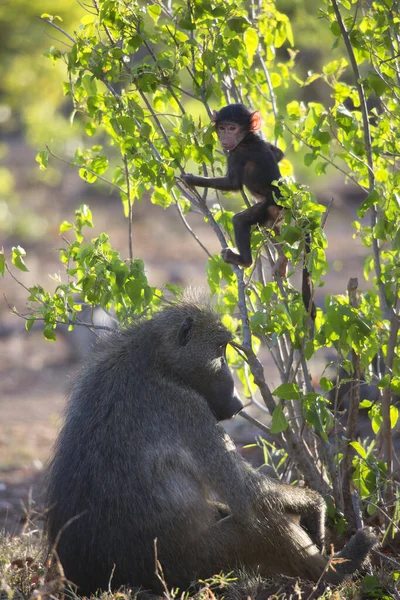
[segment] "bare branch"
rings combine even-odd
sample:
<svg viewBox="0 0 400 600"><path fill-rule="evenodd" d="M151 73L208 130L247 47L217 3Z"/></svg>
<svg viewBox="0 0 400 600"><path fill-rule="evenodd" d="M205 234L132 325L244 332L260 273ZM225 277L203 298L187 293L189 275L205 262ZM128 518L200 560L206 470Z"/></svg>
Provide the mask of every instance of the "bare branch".
<svg viewBox="0 0 400 600"><path fill-rule="evenodd" d="M174 198L178 213L180 217L186 228L199 245L204 251L208 256L210 258L212 258L212 255L202 243L189 224L184 214L177 198L174 192L172 192L172 194Z"/></svg>
<svg viewBox="0 0 400 600"><path fill-rule="evenodd" d="M57 25L52 21L46 18L42 17L38 15L37 19L38 18L43 21L47 23L54 28L64 35L66 37L74 44L76 43L76 40L71 36L64 30L59 26Z"/></svg>
<svg viewBox="0 0 400 600"><path fill-rule="evenodd" d="M269 436L271 435L270 430L266 425L262 423L257 419L248 414L245 410L241 410L237 415L241 417L253 425L254 425L258 428L265 434ZM278 443L279 445L279 440Z"/></svg>
<svg viewBox="0 0 400 600"><path fill-rule="evenodd" d="M115 184L111 181L95 172L85 165L80 165L62 158L57 155L51 151L48 145L45 146L47 150L52 157L70 166L81 169L81 168L87 171L95 176L112 187L116 189L121 193L125 195L127 194L126 190Z"/></svg>
<svg viewBox="0 0 400 600"><path fill-rule="evenodd" d="M321 224L321 229L325 229L326 223L334 203L334 198L331 198L325 212L322 217Z"/></svg>
<svg viewBox="0 0 400 600"><path fill-rule="evenodd" d="M131 262L133 259L133 254L132 231L132 221L133 217L131 193L130 178L127 155L123 154L123 159L127 189L126 195L128 202L128 239L129 255Z"/></svg>
<svg viewBox="0 0 400 600"><path fill-rule="evenodd" d="M384 459L387 466L387 480L386 501L389 507L389 512L393 515L395 500L395 496L393 486L393 447L390 411L392 400L392 391L389 383L383 390L382 397L382 425L383 447ZM386 354L385 367L385 373L391 380L393 373L393 365L396 352L399 327L399 316L394 312L390 325L390 331Z"/></svg>

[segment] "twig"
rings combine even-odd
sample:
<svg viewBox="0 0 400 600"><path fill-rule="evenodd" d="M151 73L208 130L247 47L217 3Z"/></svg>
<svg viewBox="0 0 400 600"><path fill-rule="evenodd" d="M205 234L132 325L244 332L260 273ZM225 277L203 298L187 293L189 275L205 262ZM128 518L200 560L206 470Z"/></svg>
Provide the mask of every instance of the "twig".
<svg viewBox="0 0 400 600"><path fill-rule="evenodd" d="M354 441L360 402L360 381L361 377L360 356L352 349L352 357L354 376L355 381L351 393L346 432L346 442L344 448L342 466L343 464L342 485L343 503L344 513L351 527L357 529L357 524L363 521L360 512L356 513L352 498L351 486L352 478L352 461L355 454L355 451L350 442ZM358 287L358 278L350 278L348 285L349 304L356 310L358 309L357 291Z"/></svg>
<svg viewBox="0 0 400 600"><path fill-rule="evenodd" d="M77 41L64 30L60 27L50 20L46 18L42 17L38 15L37 18L47 23L51 26L56 29L71 41L72 41L74 45L76 42Z"/></svg>
<svg viewBox="0 0 400 600"><path fill-rule="evenodd" d="M167 599L168 600L173 600L173 598L170 593L167 586L161 564L158 559L157 542L157 538L155 538L154 541L154 545L155 567L155 574L162 585L162 586L164 590L164 594Z"/></svg>
<svg viewBox="0 0 400 600"><path fill-rule="evenodd" d="M112 187L116 189L121 193L125 195L127 194L126 190L117 185L104 177L95 172L85 165L81 165L67 160L60 157L50 150L49 145L45 145L47 150L52 157L70 166L81 169L81 168L87 171L95 176Z"/></svg>
<svg viewBox="0 0 400 600"><path fill-rule="evenodd" d="M212 258L212 255L208 250L203 244L191 227L188 222L184 215L181 207L179 203L179 201L173 191L172 190L172 194L174 198L176 207L179 215L184 225L189 232L199 245L204 251L208 256L210 258Z"/></svg>
<svg viewBox="0 0 400 600"><path fill-rule="evenodd" d="M397 569L398 571L400 568L400 562L385 554L378 551L379 550L372 549L371 552L377 556L379 556L383 561L387 561L394 565Z"/></svg>
<svg viewBox="0 0 400 600"><path fill-rule="evenodd" d="M269 436L273 435L270 432L270 428L265 425L262 423L257 419L248 414L245 410L241 410L237 415L241 417L250 423L258 428L265 434ZM280 444L279 443L279 439L278 441L278 445L282 445Z"/></svg>
<svg viewBox="0 0 400 600"><path fill-rule="evenodd" d="M65 321L56 320L48 325L55 325L53 324L61 325L65 325L82 326L87 328L91 330L102 330L111 332L115 332L115 328L110 327L87 322L79 321L69 319ZM40 317L33 314L31 316L27 316L22 314L16 309L8 305L12 313L21 318L27 321L33 318L36 321L45 321L45 317Z"/></svg>
<svg viewBox="0 0 400 600"><path fill-rule="evenodd" d="M207 219L217 236L221 244L221 248L226 248L228 244L224 234L221 228L214 218L214 216L206 204L198 193L194 188L189 188L181 179L177 177L177 186L183 195L200 210Z"/></svg>
<svg viewBox="0 0 400 600"><path fill-rule="evenodd" d="M54 40L55 41L66 46L70 49L72 48L72 46L63 40L60 39L50 34L44 29L43 30L44 34L50 39Z"/></svg>
<svg viewBox="0 0 400 600"><path fill-rule="evenodd" d="M283 435L275 437L278 439L282 438L285 449L289 449L291 458L300 466L305 478L311 487L321 492L323 495L329 492L330 486L315 464L314 460L310 453L298 436L289 428L288 428ZM264 370L253 350L250 347L246 352L250 368L253 375L254 381L259 388L262 397L271 415L276 407L271 391L265 380Z"/></svg>
<svg viewBox="0 0 400 600"><path fill-rule="evenodd" d="M369 500L364 499L364 503L372 506L385 517L386 521L393 527L394 531L400 532L400 529L397 523L390 517L389 513L385 511L382 507L375 503ZM383 541L389 532L389 528L387 528L384 536Z"/></svg>
<svg viewBox="0 0 400 600"><path fill-rule="evenodd" d="M130 178L128 165L127 154L123 154L123 159L127 189L126 195L128 200L128 239L129 255L131 262L133 259L133 253L132 232L132 217L133 219L132 206L131 195Z"/></svg>
<svg viewBox="0 0 400 600"><path fill-rule="evenodd" d="M114 46L115 42L110 32L108 27L103 22L103 27L105 31L107 36L112 44L113 44ZM98 15L100 14L100 11L97 0L93 0L93 4L95 8Z"/></svg>
<svg viewBox="0 0 400 600"><path fill-rule="evenodd" d="M274 115L275 123L277 120L277 110L275 97L271 79L267 67L263 58L260 52L260 48L257 48L256 54L260 62L266 80L270 95L270 100L272 108L272 111ZM274 142L276 144L278 139L275 137Z"/></svg>
<svg viewBox="0 0 400 600"><path fill-rule="evenodd" d="M384 459L387 466L387 486L385 499L389 507L389 513L393 514L395 499L392 476L393 476L393 448L390 412L392 396L392 391L389 383L384 389L382 395L382 425L383 447ZM388 341L385 365L385 375L388 375L391 381L393 373L393 366L397 345L397 341L399 329L399 317L395 312L391 320L389 339Z"/></svg>
<svg viewBox="0 0 400 600"><path fill-rule="evenodd" d="M246 299L244 277L244 270L234 265L233 264L232 268L237 277L238 287L238 304L240 316L242 322L243 340L243 345L246 350L251 350L252 346L251 333L247 308L246 303Z"/></svg>
<svg viewBox="0 0 400 600"><path fill-rule="evenodd" d="M328 218L334 203L334 198L331 198L331 199L328 204L325 212L322 217L321 222L321 229L323 230L325 228L326 224Z"/></svg>

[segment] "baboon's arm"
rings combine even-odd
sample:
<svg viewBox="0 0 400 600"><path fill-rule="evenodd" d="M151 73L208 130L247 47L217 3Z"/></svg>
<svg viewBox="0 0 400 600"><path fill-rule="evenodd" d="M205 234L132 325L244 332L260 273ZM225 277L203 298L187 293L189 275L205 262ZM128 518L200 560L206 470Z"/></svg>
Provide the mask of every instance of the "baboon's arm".
<svg viewBox="0 0 400 600"><path fill-rule="evenodd" d="M324 541L325 505L323 498L316 492L312 490L284 484L257 471L237 453L234 443L218 425L218 434L215 438L214 443L223 445L220 460L212 460L207 464L213 479L214 487L222 500L228 504L231 511L239 517L258 522L262 521L271 509L298 516L300 517L300 523L318 547L322 549ZM217 447L214 452L218 453Z"/></svg>

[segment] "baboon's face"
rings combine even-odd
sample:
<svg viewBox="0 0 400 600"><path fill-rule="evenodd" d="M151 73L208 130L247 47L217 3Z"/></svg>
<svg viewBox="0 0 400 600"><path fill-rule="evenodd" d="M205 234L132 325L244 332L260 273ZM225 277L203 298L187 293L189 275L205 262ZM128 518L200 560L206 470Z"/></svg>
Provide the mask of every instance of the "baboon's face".
<svg viewBox="0 0 400 600"><path fill-rule="evenodd" d="M210 370L206 364L206 372L209 372L209 377L200 382L199 391L203 393L210 407L219 421L229 419L238 413L244 407L235 388L232 374L226 360L226 354L227 344L220 344L218 351L218 355L210 364Z"/></svg>
<svg viewBox="0 0 400 600"><path fill-rule="evenodd" d="M235 149L244 138L248 134L249 130L241 124L233 122L221 122L217 124L217 133L222 146L224 150L231 151Z"/></svg>
<svg viewBox="0 0 400 600"><path fill-rule="evenodd" d="M233 377L226 360L226 352L227 346L232 339L232 334L226 329L215 315L203 313L185 318L180 324L177 337L177 341L179 345L179 353L181 357L179 370L181 379L203 395L215 416L219 421L229 419L240 411L244 407L235 389Z"/></svg>

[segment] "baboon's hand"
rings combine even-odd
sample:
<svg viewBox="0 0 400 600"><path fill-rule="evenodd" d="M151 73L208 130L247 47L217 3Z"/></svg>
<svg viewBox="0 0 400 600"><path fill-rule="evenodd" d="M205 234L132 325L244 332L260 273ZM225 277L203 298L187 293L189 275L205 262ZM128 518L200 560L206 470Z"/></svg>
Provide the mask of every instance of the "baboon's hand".
<svg viewBox="0 0 400 600"><path fill-rule="evenodd" d="M325 529L323 519L321 513L315 513L311 515L302 516L300 519L300 524L303 529L307 532L314 544L318 547L321 552L324 550L325 536Z"/></svg>

